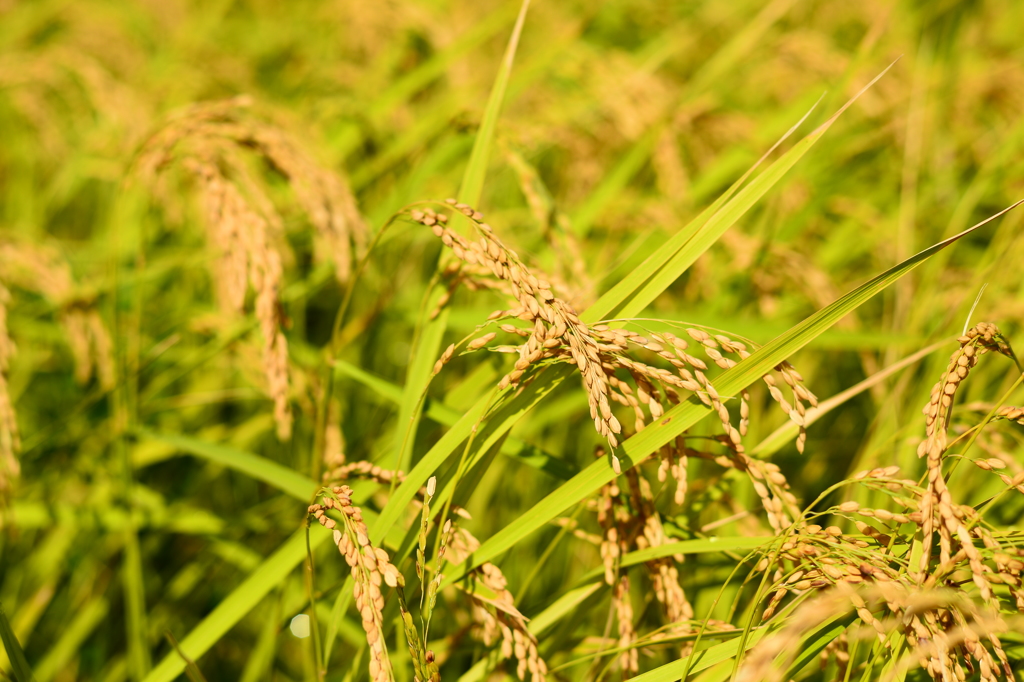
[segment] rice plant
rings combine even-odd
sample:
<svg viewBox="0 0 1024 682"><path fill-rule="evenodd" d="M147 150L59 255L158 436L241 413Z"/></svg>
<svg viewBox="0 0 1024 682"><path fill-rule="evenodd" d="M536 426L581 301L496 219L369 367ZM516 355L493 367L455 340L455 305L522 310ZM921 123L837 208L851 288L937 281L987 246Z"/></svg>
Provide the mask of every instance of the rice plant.
<svg viewBox="0 0 1024 682"><path fill-rule="evenodd" d="M1016 352L1024 318L1021 153L1024 61L1017 34L1023 11L1016 2L617 2L139 3L0 2L0 665L0 672L19 682L222 680L525 681L1017 680L1024 668L1022 365Z"/></svg>

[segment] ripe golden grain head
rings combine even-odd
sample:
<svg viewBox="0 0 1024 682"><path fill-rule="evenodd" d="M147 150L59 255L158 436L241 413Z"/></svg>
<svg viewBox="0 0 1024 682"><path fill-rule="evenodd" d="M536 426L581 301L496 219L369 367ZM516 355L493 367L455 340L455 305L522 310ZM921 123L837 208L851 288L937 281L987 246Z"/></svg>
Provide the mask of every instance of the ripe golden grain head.
<svg viewBox="0 0 1024 682"><path fill-rule="evenodd" d="M622 473L615 450L625 429L611 408L614 402L633 410L635 432L665 413L666 403L677 404L680 400L676 388L692 393L716 412L727 440L727 448L743 453L742 437L747 431L749 419L749 395L745 390L740 394L738 427L733 425L732 415L706 373L708 364L686 352L687 343L671 334L652 334L649 338L630 330L583 323L569 301L554 295L550 281L531 270L514 251L503 244L480 212L451 198L440 204L465 216L478 237L469 240L450 227L448 215L427 205L407 211L412 220L430 228L461 263L452 281L475 282L476 286L493 278L499 284L489 285L514 299L516 307L491 314L489 323L513 317L533 324L530 331L505 323L499 329L526 339L519 347L499 347L503 350L518 348L519 359L498 384L499 389L518 385L530 369L550 361L574 364L581 375L595 429L608 442L608 454L615 472ZM816 397L803 385L801 375L785 361L774 369L793 392L792 404L785 398L772 376L765 377L773 397L800 428L797 446L802 450L806 437L803 426L804 404L817 405ZM717 366L728 370L750 355L745 344L692 327L686 331ZM664 470L677 477L677 498L681 504L685 493L685 466L668 464ZM631 352L647 353L673 366L674 372L629 357ZM495 338L495 332L489 332L469 342L468 351L483 348ZM451 345L433 367L436 375L455 352ZM626 370L634 382L635 390L615 375L618 370Z"/></svg>
<svg viewBox="0 0 1024 682"><path fill-rule="evenodd" d="M313 251L316 258L330 257L334 261L336 277L343 282L350 277L352 262L365 247L368 230L343 177L319 164L283 128L252 113L252 101L242 97L228 100L194 105L169 117L141 148L131 173L134 181L142 183L167 210L180 210L175 193L169 189L175 168L186 172L199 196L209 241L220 254L214 279L222 307L230 311L241 312L249 286L255 293L255 314L261 330L264 377L268 395L272 399L279 438L289 439L292 425L287 341L282 331L280 291L282 287L284 254L283 220L272 199L267 181L252 165L257 160L287 180L295 200L315 229L318 242Z"/></svg>
<svg viewBox="0 0 1024 682"><path fill-rule="evenodd" d="M353 591L356 607L360 615L370 653L369 669L371 679L375 682L386 682L393 679L391 665L384 639L383 617L384 599L380 586L398 587L405 583L403 576L390 561L388 555L383 549L374 547L370 544L368 531L359 508L352 503L352 490L347 486L337 486L322 497L322 501L309 506L308 511L322 525L333 532L334 541L350 569L354 584ZM331 510L336 511L342 520L340 525L326 514Z"/></svg>
<svg viewBox="0 0 1024 682"><path fill-rule="evenodd" d="M74 361L74 377L83 385L95 376L101 389L110 390L115 381L111 338L91 298L84 296L75 282L69 265L56 248L20 241L0 241L0 493L8 490L13 479L19 475L20 467L16 455L21 445L16 415L8 390L7 375L16 348L8 332L7 314L13 290L41 296L51 304L62 327Z"/></svg>

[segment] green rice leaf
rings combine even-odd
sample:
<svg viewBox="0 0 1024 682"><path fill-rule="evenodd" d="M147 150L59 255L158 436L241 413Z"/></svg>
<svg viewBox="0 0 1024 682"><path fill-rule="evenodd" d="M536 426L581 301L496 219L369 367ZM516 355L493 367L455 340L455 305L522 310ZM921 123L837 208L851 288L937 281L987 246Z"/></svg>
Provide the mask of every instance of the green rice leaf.
<svg viewBox="0 0 1024 682"><path fill-rule="evenodd" d="M220 444L211 443L180 434L160 433L145 429L137 429L137 436L171 445L179 450L228 467L268 484L302 501L311 501L313 494L321 487L316 482L284 466L260 456Z"/></svg>
<svg viewBox="0 0 1024 682"><path fill-rule="evenodd" d="M632 552L622 555L619 559L619 566L626 567L639 564L656 559L681 554L697 554L746 550L752 550L769 544L774 541L775 537L749 537L735 536L733 537L712 537L666 543L662 545ZM597 568L584 576L582 580L586 581L603 575L603 568Z"/></svg>
<svg viewBox="0 0 1024 682"><path fill-rule="evenodd" d="M29 666L23 650L10 624L2 603L0 603L0 636L12 668L13 674L16 682L36 682Z"/></svg>
<svg viewBox="0 0 1024 682"><path fill-rule="evenodd" d="M520 38L531 0L523 0L520 6L520 10L489 97L458 195L460 200L474 206L479 203L490 158L497 123L503 104Z"/></svg>
<svg viewBox="0 0 1024 682"><path fill-rule="evenodd" d="M400 433L399 452L396 468L407 471L412 463L412 452L421 415L421 408L429 382L433 375L433 366L439 356L443 337L447 328L448 310L445 306L435 318L422 324L408 369L399 414ZM529 0L524 0L488 101L459 192L459 199L476 206L481 196L495 130L503 103L520 37L529 5ZM428 312L433 310L442 293L438 287L433 287L423 311Z"/></svg>
<svg viewBox="0 0 1024 682"><path fill-rule="evenodd" d="M600 319L635 317L687 270L690 266L782 178L817 142L847 108L890 69L891 64L824 123L809 134L742 189L737 189L778 145L796 130L810 114L813 108L785 134L773 148L713 204L670 239L642 264L605 294L580 317L587 322L595 322Z"/></svg>
<svg viewBox="0 0 1024 682"><path fill-rule="evenodd" d="M246 615L273 589L281 584L306 557L306 529L301 529L295 533L240 584L180 642L180 652L191 660L197 660ZM172 651L144 678L143 682L171 682L185 671L186 662L177 651ZM309 532L310 547L314 550L331 537L331 533L314 523Z"/></svg>
<svg viewBox="0 0 1024 682"><path fill-rule="evenodd" d="M539 614L531 619L528 625L530 631L536 636L540 636L562 619L573 614L576 608L585 600L602 587L602 583L594 583L570 590L561 595L558 599Z"/></svg>
<svg viewBox="0 0 1024 682"><path fill-rule="evenodd" d="M755 631L744 641L738 638L729 640L702 650L689 657L683 658L634 677L630 678L632 682L676 682L681 679L684 674L696 673L709 668L736 657L742 645L744 651L748 651L756 645L765 635L767 629L760 629Z"/></svg>

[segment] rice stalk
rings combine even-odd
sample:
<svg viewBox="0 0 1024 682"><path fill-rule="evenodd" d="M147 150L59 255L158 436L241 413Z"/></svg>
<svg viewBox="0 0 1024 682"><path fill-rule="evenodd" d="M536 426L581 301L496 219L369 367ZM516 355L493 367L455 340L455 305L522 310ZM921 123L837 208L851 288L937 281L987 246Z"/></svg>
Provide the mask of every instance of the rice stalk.
<svg viewBox="0 0 1024 682"><path fill-rule="evenodd" d="M834 604L830 609L851 608L861 623L872 629L883 651L889 649L891 632L904 634L916 664L935 680L962 680L976 672L986 682L1014 676L999 634L1011 629L1005 613L1019 611L1024 603L1021 574L1024 569L1024 549L1003 541L984 523L979 509L956 503L941 468L949 457L946 433L952 416L953 395L983 354L994 351L1014 359L1013 350L994 324L981 323L962 336L947 368L925 407L926 437L917 452L927 459L925 484L898 478L899 468L893 465L860 472L848 479L888 496L902 511L865 507L854 501L843 502L831 511L852 521L859 534L847 534L838 526L823 527L802 521L785 534L776 552L759 563L758 570L774 569L763 621L769 621L788 598L801 605L787 620L783 630L761 644L743 665L740 680L775 679L779 671L770 664L804 632L822 621L812 612L826 602ZM1007 462L997 457L971 460L980 470L996 472L1008 489L1024 493L1024 475L1010 476L1001 472ZM921 531L921 559L915 564L910 561L913 537L900 530L906 523ZM1020 419L1019 408L1003 405L990 411L1007 422ZM934 536L938 535L938 553L933 552ZM892 617L876 614L882 606Z"/></svg>
<svg viewBox="0 0 1024 682"><path fill-rule="evenodd" d="M390 562L388 555L383 549L373 547L369 542L367 529L362 517L361 510L352 503L352 490L347 486L337 486L323 493L322 502L310 505L308 510L320 524L333 532L334 541L349 567L354 581L353 594L370 651L369 670L370 678L375 682L389 682L395 680L384 639L383 611L384 599L381 589L382 583L394 588L404 583L404 577ZM338 511L342 519L341 528L335 520L327 516L327 511Z"/></svg>
<svg viewBox="0 0 1024 682"><path fill-rule="evenodd" d="M9 334L8 312L13 290L39 295L55 308L74 361L74 378L80 384L85 384L95 376L101 389L108 392L114 384L113 352L111 338L91 298L83 296L74 281L68 264L55 249L19 241L1 241L0 246L0 497L5 497L21 470L16 456L21 446L17 419L8 388L8 375L16 347Z"/></svg>
<svg viewBox="0 0 1024 682"><path fill-rule="evenodd" d="M419 626L413 616L405 591L405 581L399 573L393 585L384 575L385 582L396 589L416 682L436 682L441 679L438 667L442 663L428 647L431 621L443 575L441 571L445 561L461 563L480 546L479 541L467 530L447 520L441 529L437 555L431 568L427 555L427 537L436 520L430 506L436 487L436 478L432 476L419 492L421 507L415 555L415 572L420 583ZM548 667L539 653L536 636L529 631L526 618L515 607L513 595L508 591L506 578L498 567L488 562L481 565L469 577L470 587L464 588L471 601L470 617L473 623L473 634L488 646L497 646L502 659L515 659L518 679L533 682L545 682ZM405 480L404 472L387 470L366 461L355 461L343 465L324 475L325 481L345 480L354 477L368 478L386 487ZM331 497L325 496L323 505L310 505L310 513L327 527L333 529L332 520L324 516L325 510L338 508ZM370 630L364 615L364 628L376 661L386 659L386 645L383 653L372 648L384 640L375 626ZM351 504L351 489L346 486L336 486L331 489L342 503ZM349 518L359 517L355 530L366 533L358 507L352 507ZM468 520L469 514L459 506L452 505L450 510L457 516ZM482 585L482 590L473 589L476 584ZM353 577L358 579L353 568Z"/></svg>
<svg viewBox="0 0 1024 682"><path fill-rule="evenodd" d="M611 409L613 401L633 410L635 432L665 413L665 403L678 404L682 399L679 388L715 409L728 440L727 446L741 458L746 458L741 440L749 420L748 394L741 393L739 409L739 428L733 426L731 414L706 374L709 365L687 352L689 343L671 334L652 334L650 339L630 330L613 328L606 324L586 325L569 302L554 295L550 281L537 277L515 252L506 247L480 212L451 198L441 205L465 215L480 239L467 240L448 226L448 214L428 208L407 210L413 221L429 227L460 262L453 267L453 281L473 283L473 288L490 287L514 299L514 308L494 311L488 318L489 323L518 319L533 326L525 328L506 322L500 325L500 331L526 339L515 346L498 346L493 350L519 355L514 368L499 381L498 388L518 387L531 368L554 362L574 363L581 374L596 432L607 440L613 468L621 473L618 459L614 454L624 427ZM807 405L817 405L816 397L804 387L801 375L786 361L774 369L791 390L792 404L785 396L772 375L763 377L773 398L800 428L797 444L801 450L806 437L802 424ZM693 327L686 332L699 343L702 352L721 368L728 369L736 365L729 353L741 359L749 356L746 345L722 335L715 336ZM635 360L629 354L639 351L648 353L673 366L675 372ZM467 351L479 350L495 339L495 332L487 332L467 343ZM435 374L454 356L455 344L449 346L435 365ZM616 377L616 370L625 370L633 380L635 389ZM674 469L682 477L682 466Z"/></svg>
<svg viewBox="0 0 1024 682"><path fill-rule="evenodd" d="M327 255L334 262L336 278L343 283L350 277L352 262L365 246L367 229L343 177L316 164L282 129L246 113L252 102L244 97L195 105L174 116L140 148L132 172L167 208L176 209L167 177L172 169L181 168L192 177L201 199L208 238L221 254L215 279L222 308L234 313L243 310L248 286L255 292L255 313L263 337L262 360L268 395L273 400L278 436L283 440L290 438L293 418L289 397L288 343L282 329L286 325L280 293L283 285L283 220L264 182L260 181L250 166L253 157L285 178L316 231L318 242L313 251L317 259Z"/></svg>

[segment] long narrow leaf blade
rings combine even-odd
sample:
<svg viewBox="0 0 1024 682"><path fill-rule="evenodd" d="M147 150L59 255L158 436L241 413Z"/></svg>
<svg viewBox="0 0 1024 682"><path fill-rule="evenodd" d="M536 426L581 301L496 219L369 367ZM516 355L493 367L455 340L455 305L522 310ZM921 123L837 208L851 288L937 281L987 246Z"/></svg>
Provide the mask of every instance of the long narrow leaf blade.
<svg viewBox="0 0 1024 682"><path fill-rule="evenodd" d="M518 17L504 54L500 68L490 94L488 101L459 192L459 199L474 206L478 203L481 195L497 122L502 108L520 38L531 0L523 0Z"/></svg>
<svg viewBox="0 0 1024 682"><path fill-rule="evenodd" d="M180 434L160 433L140 428L137 433L142 437L167 443L182 451L228 467L268 484L300 500L308 501L320 486L313 480L277 463L260 456L220 444L212 443Z"/></svg>
<svg viewBox="0 0 1024 682"><path fill-rule="evenodd" d="M839 117L869 88L893 66L889 65L825 122L809 134L733 197L723 202L747 176L749 172L712 206L673 237L632 274L603 296L580 317L586 321L591 322L608 317L635 317L681 275L789 171L817 142ZM783 139L796 130L794 125Z"/></svg>
<svg viewBox="0 0 1024 682"><path fill-rule="evenodd" d="M420 419L423 398L431 378L433 365L439 356L443 337L447 326L448 309L443 307L439 315L423 324L409 367L399 412L400 437L397 469L408 470L412 463L412 451ZM529 5L529 0L524 0L510 38L481 122L459 192L459 199L475 206L479 202L490 157L490 152L497 123L504 100L516 52ZM433 310L443 291L436 286L430 293L426 310Z"/></svg>
<svg viewBox="0 0 1024 682"><path fill-rule="evenodd" d="M306 556L306 530L302 529L294 534L253 572L180 642L180 651L191 660L197 660L249 612L275 587L279 585ZM177 651L172 651L144 678L142 682L171 682L185 671L186 663ZM330 533L315 525L310 531L310 547L314 550L330 537Z"/></svg>
<svg viewBox="0 0 1024 682"><path fill-rule="evenodd" d="M754 172L784 141L790 137L815 109L819 101L795 124L752 166L710 205L674 235L654 253L647 257L643 263L606 292L580 316L585 322L592 322L613 316L643 285L665 268L670 260L708 220L719 212L744 184Z"/></svg>
<svg viewBox="0 0 1024 682"><path fill-rule="evenodd" d="M736 536L732 537L714 537L672 542L661 545L627 553L621 556L618 560L619 567L626 567L643 563L657 559L680 554L699 554L736 551L742 550L749 551L772 543L776 538L767 536L761 537L755 536L749 537ZM602 576L604 572L603 567L599 567L584 576L584 581Z"/></svg>
<svg viewBox="0 0 1024 682"><path fill-rule="evenodd" d="M0 604L0 637L11 664L14 677L17 682L36 682L29 665L23 650L12 628L1 603Z"/></svg>

